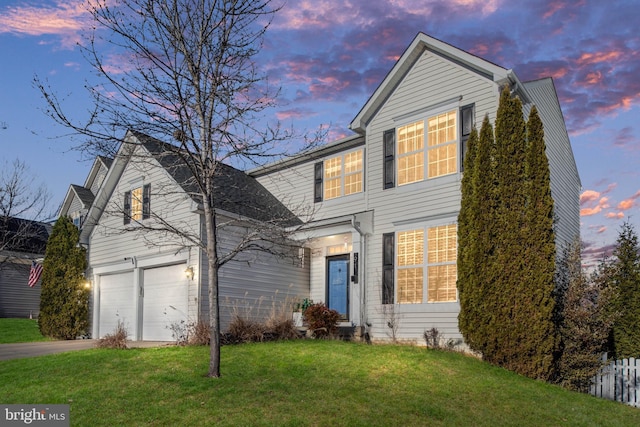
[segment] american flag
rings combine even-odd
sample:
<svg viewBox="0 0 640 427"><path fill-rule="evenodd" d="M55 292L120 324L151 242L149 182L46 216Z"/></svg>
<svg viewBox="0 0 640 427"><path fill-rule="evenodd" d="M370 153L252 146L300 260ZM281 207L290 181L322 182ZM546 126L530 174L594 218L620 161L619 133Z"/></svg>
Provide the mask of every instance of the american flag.
<svg viewBox="0 0 640 427"><path fill-rule="evenodd" d="M28 283L29 287L33 287L36 285L42 274L43 269L42 265L37 263L33 261L31 266Z"/></svg>

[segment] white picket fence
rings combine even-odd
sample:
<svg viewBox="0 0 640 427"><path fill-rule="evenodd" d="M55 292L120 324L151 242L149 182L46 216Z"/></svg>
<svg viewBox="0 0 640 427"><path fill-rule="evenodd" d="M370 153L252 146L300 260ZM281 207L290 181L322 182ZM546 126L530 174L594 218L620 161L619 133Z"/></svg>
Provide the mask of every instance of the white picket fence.
<svg viewBox="0 0 640 427"><path fill-rule="evenodd" d="M595 377L589 393L594 396L617 401L640 408L640 359L630 358L628 359L616 360L603 367L601 371ZM606 361L606 355L604 360Z"/></svg>

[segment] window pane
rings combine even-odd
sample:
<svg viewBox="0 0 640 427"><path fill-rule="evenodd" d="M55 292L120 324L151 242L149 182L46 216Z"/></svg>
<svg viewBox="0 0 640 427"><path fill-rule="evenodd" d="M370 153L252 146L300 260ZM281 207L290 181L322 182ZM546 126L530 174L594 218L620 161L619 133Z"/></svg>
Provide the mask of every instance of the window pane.
<svg viewBox="0 0 640 427"><path fill-rule="evenodd" d="M455 110L429 118L428 123L428 146L433 146L446 143L455 140L457 137L457 132L456 120L457 114Z"/></svg>
<svg viewBox="0 0 640 427"><path fill-rule="evenodd" d="M326 160L324 166L324 175L325 179L334 178L340 176L342 172L342 157L336 157L331 159Z"/></svg>
<svg viewBox="0 0 640 427"><path fill-rule="evenodd" d="M335 198L341 196L341 182L339 177L332 179L326 180L324 184L324 196L325 200Z"/></svg>
<svg viewBox="0 0 640 427"><path fill-rule="evenodd" d="M449 144L432 148L428 150L428 177L432 178L457 172L457 144L453 143L449 143Z"/></svg>
<svg viewBox="0 0 640 427"><path fill-rule="evenodd" d="M449 264L447 265L428 267L428 302L447 302L456 301L457 297L456 292L456 286L457 272L455 264Z"/></svg>
<svg viewBox="0 0 640 427"><path fill-rule="evenodd" d="M345 184L344 195L348 195L362 191L362 173L361 172L352 174L345 177Z"/></svg>
<svg viewBox="0 0 640 427"><path fill-rule="evenodd" d="M131 219L138 221L142 219L143 192L142 186L131 191Z"/></svg>
<svg viewBox="0 0 640 427"><path fill-rule="evenodd" d="M362 151L360 150L345 155L345 172L346 174L357 172L362 170Z"/></svg>
<svg viewBox="0 0 640 427"><path fill-rule="evenodd" d="M398 266L408 266L423 264L424 230L414 230L412 231L402 232L398 233Z"/></svg>
<svg viewBox="0 0 640 427"><path fill-rule="evenodd" d="M423 268L411 268L409 269L402 269L398 271L398 303L423 303Z"/></svg>
<svg viewBox="0 0 640 427"><path fill-rule="evenodd" d="M448 262L456 262L457 252L457 229L455 224L450 225L428 228L428 264Z"/></svg>

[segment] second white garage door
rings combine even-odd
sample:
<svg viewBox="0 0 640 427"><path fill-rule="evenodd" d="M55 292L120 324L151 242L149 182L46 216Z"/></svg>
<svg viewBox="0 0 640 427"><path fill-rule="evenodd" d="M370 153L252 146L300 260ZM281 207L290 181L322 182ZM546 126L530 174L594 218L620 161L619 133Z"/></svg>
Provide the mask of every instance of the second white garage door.
<svg viewBox="0 0 640 427"><path fill-rule="evenodd" d="M171 324L178 324L182 321L187 322L188 292L188 280L185 274L185 264L167 266L147 269L143 270L143 284L144 288L142 320L143 318L142 339L149 341L173 341Z"/></svg>

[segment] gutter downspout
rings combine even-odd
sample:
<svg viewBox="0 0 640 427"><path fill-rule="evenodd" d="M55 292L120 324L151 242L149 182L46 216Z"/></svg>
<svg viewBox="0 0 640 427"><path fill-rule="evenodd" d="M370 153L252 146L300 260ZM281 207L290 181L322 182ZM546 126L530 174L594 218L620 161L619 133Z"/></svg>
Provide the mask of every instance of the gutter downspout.
<svg viewBox="0 0 640 427"><path fill-rule="evenodd" d="M356 221L356 215L353 213L351 220L351 226L358 232L361 237L359 250L360 254L359 259L360 263L359 268L359 283L361 299L360 306L360 326L359 324L361 338L364 338L366 330L365 325L368 323L366 305L366 258L365 254L366 248L366 238L368 234L361 230L359 221Z"/></svg>

